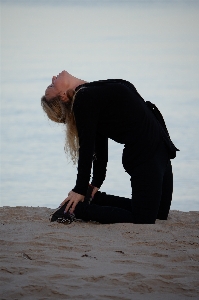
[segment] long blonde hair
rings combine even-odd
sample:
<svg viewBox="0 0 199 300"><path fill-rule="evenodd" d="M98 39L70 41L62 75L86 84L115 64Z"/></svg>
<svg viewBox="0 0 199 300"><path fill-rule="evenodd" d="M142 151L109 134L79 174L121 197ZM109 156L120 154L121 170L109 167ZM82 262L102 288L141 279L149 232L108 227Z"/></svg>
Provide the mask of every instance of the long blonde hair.
<svg viewBox="0 0 199 300"><path fill-rule="evenodd" d="M66 130L65 147L64 147L66 154L70 157L74 164L76 164L78 159L79 147L79 141L77 129L74 115L73 110L73 105L75 98L76 92L73 90L68 90L67 92L67 96L69 100L66 102L62 101L60 96L55 97L49 100L47 100L45 96L42 96L41 101L41 105L44 111L47 115L49 119L57 123L61 123L66 124Z"/></svg>

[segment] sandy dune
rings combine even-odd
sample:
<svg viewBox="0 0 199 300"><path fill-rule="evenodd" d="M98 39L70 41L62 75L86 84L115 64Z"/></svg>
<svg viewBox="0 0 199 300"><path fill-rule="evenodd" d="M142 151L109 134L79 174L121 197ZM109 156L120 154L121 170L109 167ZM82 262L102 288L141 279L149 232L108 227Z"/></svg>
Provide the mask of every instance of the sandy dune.
<svg viewBox="0 0 199 300"><path fill-rule="evenodd" d="M199 212L187 212L171 211L168 221L157 221L155 225L114 224L108 225L102 225L95 223L76 222L69 225L50 223L48 218L52 210L48 208L20 207L0 207L0 213L1 241L0 246L1 250L0 277L0 299L92 299L112 299L116 300L149 299L167 299L172 300L199 299Z"/></svg>

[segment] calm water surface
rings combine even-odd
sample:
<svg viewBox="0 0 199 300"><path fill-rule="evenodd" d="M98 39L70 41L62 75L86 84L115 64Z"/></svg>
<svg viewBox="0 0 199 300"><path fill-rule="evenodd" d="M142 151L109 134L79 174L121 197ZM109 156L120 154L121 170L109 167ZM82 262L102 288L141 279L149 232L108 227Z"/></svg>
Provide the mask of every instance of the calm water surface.
<svg viewBox="0 0 199 300"><path fill-rule="evenodd" d="M199 182L198 178L199 156L198 150L199 100L199 41L198 37L199 19L199 8L198 1L179 1L175 2L159 1L44 1L1 1L1 145L1 206L15 206L19 205L57 207L75 185L76 169L67 159L64 153L64 128L48 121L40 107L40 99L52 76L65 69L76 76L89 81L111 78L121 78L131 81L145 99L156 103L165 117L172 139L181 151L173 162L174 178L174 191L172 208L184 211L199 210ZM123 146L110 141L109 158L107 178L101 189L110 193L130 197L131 193L129 177L123 169L121 159Z"/></svg>

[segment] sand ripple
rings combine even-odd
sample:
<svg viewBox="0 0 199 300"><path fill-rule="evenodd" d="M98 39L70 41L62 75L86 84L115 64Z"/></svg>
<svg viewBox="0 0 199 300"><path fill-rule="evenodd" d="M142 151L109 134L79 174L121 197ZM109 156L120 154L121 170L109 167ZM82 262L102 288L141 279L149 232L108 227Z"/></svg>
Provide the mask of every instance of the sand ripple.
<svg viewBox="0 0 199 300"><path fill-rule="evenodd" d="M0 211L0 228L1 232L0 239L1 250L0 281L1 299L112 299L116 300L149 299L168 299L172 300L185 299L198 299L199 291L199 212L187 212L171 211L168 221L159 221L154 225L114 224L110 225L103 225L91 223L73 223L69 225L51 223L47 220L52 210L47 208L21 207L2 207Z"/></svg>

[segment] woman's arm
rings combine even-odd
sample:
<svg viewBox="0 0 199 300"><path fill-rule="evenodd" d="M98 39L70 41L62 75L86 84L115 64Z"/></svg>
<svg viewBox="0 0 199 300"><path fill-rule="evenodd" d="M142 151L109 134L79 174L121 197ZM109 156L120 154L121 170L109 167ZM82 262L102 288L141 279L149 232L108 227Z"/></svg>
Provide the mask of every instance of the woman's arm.
<svg viewBox="0 0 199 300"><path fill-rule="evenodd" d="M80 201L84 201L84 198L87 192L88 186L90 179L91 170L94 151L96 134L99 115L100 109L99 109L97 100L88 92L87 87L79 91L76 96L73 108L73 110L77 128L79 141L79 155L77 173L76 185L68 195L68 197L60 204L62 205L67 202L66 211L70 210L71 213L74 212L76 206Z"/></svg>
<svg viewBox="0 0 199 300"><path fill-rule="evenodd" d="M100 188L104 180L105 180L107 167L108 157L108 137L102 135L98 133L96 136L95 143L95 152L93 164L93 176L91 184L96 187Z"/></svg>
<svg viewBox="0 0 199 300"><path fill-rule="evenodd" d="M85 196L87 191L88 186L90 178L93 156L95 148L96 135L98 122L100 113L100 105L98 100L94 96L93 90L91 93L89 88L84 88L78 92L75 100L73 109L75 117L79 140L79 147L80 145L79 151L78 170L76 184L73 190L74 192Z"/></svg>

